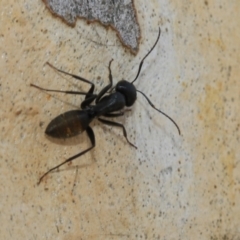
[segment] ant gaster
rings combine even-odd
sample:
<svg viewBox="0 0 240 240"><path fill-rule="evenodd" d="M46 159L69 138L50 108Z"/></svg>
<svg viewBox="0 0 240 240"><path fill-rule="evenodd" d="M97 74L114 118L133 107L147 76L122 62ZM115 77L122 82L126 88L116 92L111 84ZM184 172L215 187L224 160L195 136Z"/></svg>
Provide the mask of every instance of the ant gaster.
<svg viewBox="0 0 240 240"><path fill-rule="evenodd" d="M118 82L114 88L113 85L111 69L111 64L113 60L110 61L108 66L109 72L109 79L110 83L101 90L99 94L94 94L95 84L84 78L63 71L56 68L49 63L47 63L49 66L60 72L91 85L89 92L65 91L46 89L40 87L33 84L30 86L49 92L59 92L69 94L74 94L85 95L85 99L81 104L81 110L73 110L63 113L52 120L46 128L45 133L50 136L56 138L68 138L79 134L86 130L88 136L91 142L91 147L73 156L56 166L50 169L40 177L38 185L46 175L63 165L79 157L86 153L95 147L95 136L93 131L89 124L96 118L104 124L122 128L123 134L127 141L133 148L138 148L128 140L126 128L122 124L101 118L99 116L108 117L117 117L121 116L125 113L120 111L126 107L131 107L134 103L137 97L137 92L143 95L150 105L153 108L171 120L176 127L180 136L180 129L173 119L155 107L146 95L142 92L136 89L133 84L137 79L141 71L142 66L145 59L152 51L155 47L160 37L161 30L159 30L158 36L153 46L150 50L140 62L137 74L134 80L131 82L124 80ZM95 105L91 105L93 101L95 101Z"/></svg>

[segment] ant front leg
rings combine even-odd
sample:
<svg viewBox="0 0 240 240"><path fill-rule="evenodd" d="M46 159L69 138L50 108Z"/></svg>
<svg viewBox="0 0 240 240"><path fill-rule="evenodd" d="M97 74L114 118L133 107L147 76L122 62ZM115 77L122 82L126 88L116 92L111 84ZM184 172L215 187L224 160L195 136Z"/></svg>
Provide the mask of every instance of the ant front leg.
<svg viewBox="0 0 240 240"><path fill-rule="evenodd" d="M95 102L98 103L101 99L104 94L107 93L108 90L111 89L112 85L112 77L111 68L111 64L113 60L114 59L110 60L109 65L109 79L110 83L102 89L96 98Z"/></svg>

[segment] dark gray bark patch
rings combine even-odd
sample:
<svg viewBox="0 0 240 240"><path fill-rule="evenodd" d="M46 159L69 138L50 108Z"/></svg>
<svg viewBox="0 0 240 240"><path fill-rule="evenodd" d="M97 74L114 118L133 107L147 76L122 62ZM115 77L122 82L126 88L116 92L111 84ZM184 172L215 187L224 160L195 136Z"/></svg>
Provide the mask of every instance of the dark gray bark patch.
<svg viewBox="0 0 240 240"><path fill-rule="evenodd" d="M117 33L120 39L124 46L128 47L132 53L136 54L139 48L140 30L134 5L133 0L43 0L52 13L63 19L67 24L74 27L76 22L77 18L81 18L85 19L89 22L98 21L103 25L112 27Z"/></svg>

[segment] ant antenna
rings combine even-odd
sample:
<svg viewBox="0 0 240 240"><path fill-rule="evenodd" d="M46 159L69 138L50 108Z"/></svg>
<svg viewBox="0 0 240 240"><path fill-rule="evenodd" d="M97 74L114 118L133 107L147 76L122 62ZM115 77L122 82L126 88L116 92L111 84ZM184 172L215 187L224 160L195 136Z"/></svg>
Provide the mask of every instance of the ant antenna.
<svg viewBox="0 0 240 240"><path fill-rule="evenodd" d="M139 65L138 73L137 74L135 78L131 83L132 84L136 81L141 71L142 66L144 61L147 57L152 51L155 47L160 37L161 31L160 27L159 30L159 31L157 39L153 46L150 50L141 61Z"/></svg>
<svg viewBox="0 0 240 240"><path fill-rule="evenodd" d="M166 117L171 121L172 121L172 122L176 127L178 131L179 135L181 135L180 129L174 120L169 116L160 110L155 107L154 105L146 95L142 92L138 90L135 90L138 92L142 94L146 99L152 108L153 108L157 111L164 115Z"/></svg>

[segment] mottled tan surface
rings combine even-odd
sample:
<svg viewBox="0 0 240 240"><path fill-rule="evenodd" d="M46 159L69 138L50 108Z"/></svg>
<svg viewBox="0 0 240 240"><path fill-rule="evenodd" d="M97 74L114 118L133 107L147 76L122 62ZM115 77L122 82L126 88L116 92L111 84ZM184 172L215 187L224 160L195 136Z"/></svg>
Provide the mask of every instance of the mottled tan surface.
<svg viewBox="0 0 240 240"><path fill-rule="evenodd" d="M240 3L236 1L185 1L180 4L175 1L138 1L136 5L142 36L140 51L136 57L123 49L114 32L105 30L99 24L89 25L79 20L75 29L69 28L58 19L54 19L41 1L20 0L19 2L2 0L0 4L0 99L1 103L0 116L0 207L1 239L114 239L240 239L239 221L240 217L240 152L239 148L240 88L240 32L239 28L240 16ZM54 89L78 89L86 90L87 86L57 73L44 64L47 61L64 70L78 74L94 81L98 90L108 82L107 66L110 59L115 58L112 67L115 82L123 78L131 80L135 77L138 63L156 39L159 25L162 30L160 42L144 64L142 73L136 86L150 96L155 104L175 119L181 128L182 136L178 136L176 129L170 121L150 108L140 95L135 106L123 117L119 119L128 129L129 137L138 147L137 151L127 144L119 129L112 129L95 122L93 126L96 136L97 146L94 151L75 161L72 165L63 167L61 171L49 175L40 186L35 185L39 178L46 170L90 145L85 134L74 140L56 143L45 137L44 130L51 119L61 113L79 105L82 97L57 94L50 95L30 87L30 83Z"/></svg>

